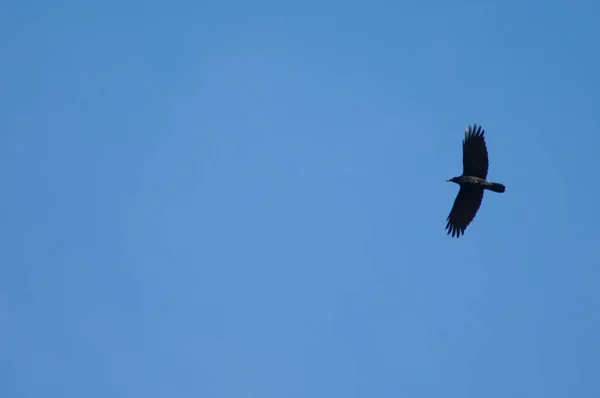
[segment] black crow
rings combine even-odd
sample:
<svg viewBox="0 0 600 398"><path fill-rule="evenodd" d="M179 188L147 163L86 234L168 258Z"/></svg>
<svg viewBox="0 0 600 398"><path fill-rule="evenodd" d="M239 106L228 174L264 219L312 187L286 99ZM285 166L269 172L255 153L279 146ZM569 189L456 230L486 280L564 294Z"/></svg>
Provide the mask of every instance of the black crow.
<svg viewBox="0 0 600 398"><path fill-rule="evenodd" d="M481 127L475 124L473 127L469 126L465 131L465 137L463 141L463 174L460 176L446 179L447 182L453 182L460 185L460 189L454 202L453 206L447 219L447 224L445 228L452 237L460 237L474 218L481 204L484 192L484 190L488 190L500 193L506 192L503 184L486 181L488 170L488 155L485 141L484 132Z"/></svg>

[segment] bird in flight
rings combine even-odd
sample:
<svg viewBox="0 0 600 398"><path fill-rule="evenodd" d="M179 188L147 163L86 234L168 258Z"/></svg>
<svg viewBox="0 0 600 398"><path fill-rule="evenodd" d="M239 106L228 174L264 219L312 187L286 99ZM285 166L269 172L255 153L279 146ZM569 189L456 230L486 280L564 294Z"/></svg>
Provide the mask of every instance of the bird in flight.
<svg viewBox="0 0 600 398"><path fill-rule="evenodd" d="M492 182L486 180L488 172L488 154L484 134L484 130L476 124L465 129L465 137L463 140L463 172L461 176L446 179L447 182L453 182L459 185L460 188L449 215L447 219L447 224L445 228L448 230L447 234L458 238L464 233L468 225L471 223L480 207L485 190L501 193L505 192L505 187L503 184Z"/></svg>

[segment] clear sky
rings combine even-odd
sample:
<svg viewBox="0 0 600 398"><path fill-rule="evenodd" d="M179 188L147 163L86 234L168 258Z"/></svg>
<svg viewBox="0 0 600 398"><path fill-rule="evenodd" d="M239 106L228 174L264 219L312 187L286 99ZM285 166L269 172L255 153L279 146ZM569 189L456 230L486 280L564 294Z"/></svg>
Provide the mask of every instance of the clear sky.
<svg viewBox="0 0 600 398"><path fill-rule="evenodd" d="M343 397L528 398L600 397L600 216L598 107L600 103L600 3L592 1L412 1L396 2L316 1L82 2L5 1L0 5L0 398L206 397L307 398ZM443 227L459 187L444 180L462 173L461 139L469 123L481 123L486 131L490 162L489 179L506 184L506 194L487 193L476 219L459 240L448 237Z"/></svg>

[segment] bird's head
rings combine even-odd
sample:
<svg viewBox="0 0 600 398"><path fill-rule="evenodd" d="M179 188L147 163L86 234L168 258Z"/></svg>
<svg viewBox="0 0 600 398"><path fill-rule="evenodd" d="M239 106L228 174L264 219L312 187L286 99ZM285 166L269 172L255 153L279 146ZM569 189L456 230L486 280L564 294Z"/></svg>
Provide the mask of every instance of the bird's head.
<svg viewBox="0 0 600 398"><path fill-rule="evenodd" d="M447 182L453 182L458 183L458 181L459 177L455 177L451 178L447 178L446 181Z"/></svg>

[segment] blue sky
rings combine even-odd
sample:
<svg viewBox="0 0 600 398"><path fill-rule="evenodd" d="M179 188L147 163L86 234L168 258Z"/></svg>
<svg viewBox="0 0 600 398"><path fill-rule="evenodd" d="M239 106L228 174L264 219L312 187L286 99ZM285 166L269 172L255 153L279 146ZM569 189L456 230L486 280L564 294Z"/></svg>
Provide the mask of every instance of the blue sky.
<svg viewBox="0 0 600 398"><path fill-rule="evenodd" d="M445 397L600 397L600 290L600 257L597 112L600 99L598 3L547 1L316 2L236 1L210 2L67 2L7 1L0 6L0 176L0 397L87 397ZM506 184L506 194L487 194L475 220L459 240L448 238L443 226L459 187L444 180L461 173L462 133L469 123L481 123L486 131L490 160L489 179Z"/></svg>

